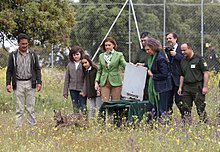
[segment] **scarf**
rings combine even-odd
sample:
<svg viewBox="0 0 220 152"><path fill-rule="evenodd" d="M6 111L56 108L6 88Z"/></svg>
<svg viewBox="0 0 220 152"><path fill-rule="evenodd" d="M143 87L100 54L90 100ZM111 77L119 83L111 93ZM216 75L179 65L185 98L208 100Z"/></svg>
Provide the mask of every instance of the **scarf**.
<svg viewBox="0 0 220 152"><path fill-rule="evenodd" d="M114 53L114 49L110 51L106 51L104 54L104 60L106 61L107 67L108 68L111 61L112 55Z"/></svg>
<svg viewBox="0 0 220 152"><path fill-rule="evenodd" d="M155 91L153 82L153 78L151 77L149 77L148 82L148 88L149 100L152 105L156 106L157 116L159 116L159 111L158 102L160 98L159 93ZM157 53L156 52L153 56L149 56L148 61L148 68L151 70L152 65L156 57Z"/></svg>

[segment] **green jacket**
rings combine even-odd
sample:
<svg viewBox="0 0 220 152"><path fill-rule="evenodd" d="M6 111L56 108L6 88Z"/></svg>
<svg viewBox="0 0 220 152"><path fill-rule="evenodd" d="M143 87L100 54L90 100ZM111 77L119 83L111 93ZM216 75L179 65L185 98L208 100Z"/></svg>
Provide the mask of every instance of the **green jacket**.
<svg viewBox="0 0 220 152"><path fill-rule="evenodd" d="M102 53L99 55L98 70L96 76L96 81L98 81L101 87L105 85L107 79L108 79L111 85L114 86L120 86L122 85L122 81L121 77L119 73L119 68L120 66L124 68L123 69L125 68L126 62L122 53L122 52L113 51L115 52L112 55L111 61L109 65L109 68L107 68L106 63L104 57L104 53Z"/></svg>

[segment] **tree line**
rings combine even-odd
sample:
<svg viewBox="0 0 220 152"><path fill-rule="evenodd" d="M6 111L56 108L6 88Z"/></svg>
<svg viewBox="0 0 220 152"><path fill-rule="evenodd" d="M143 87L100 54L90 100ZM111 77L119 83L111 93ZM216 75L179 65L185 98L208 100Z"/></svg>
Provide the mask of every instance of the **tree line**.
<svg viewBox="0 0 220 152"><path fill-rule="evenodd" d="M86 49L93 56L99 45L115 19L126 0L81 0L80 3L73 3L67 0L1 0L0 5L0 38L3 39L2 32L9 38L15 37L18 33L23 32L27 33L32 39L40 41L40 47L51 46L51 44L55 44L61 47L69 47L73 45L79 45ZM156 38L163 41L163 32L164 24L166 25L166 31L176 32L182 40L191 42L197 51L199 52L201 48L201 9L200 0L166 0L166 19L164 23L164 11L163 0L132 0L140 32L144 31L148 31ZM124 52L126 59L128 59L128 32L131 32L132 52L132 56L135 57L135 53L139 48L138 36L136 32L136 28L133 17L134 17L129 10L129 5L126 6L110 33L110 35L114 37L118 43L118 50ZM203 12L204 16L204 42L213 43L218 49L218 43L220 40L220 27L218 14L220 14L220 3L216 2L212 3L208 0L204 2L204 8ZM129 22L128 18L130 12L131 22ZM52 49L42 49L45 51L49 51ZM132 31L128 31L130 25Z"/></svg>

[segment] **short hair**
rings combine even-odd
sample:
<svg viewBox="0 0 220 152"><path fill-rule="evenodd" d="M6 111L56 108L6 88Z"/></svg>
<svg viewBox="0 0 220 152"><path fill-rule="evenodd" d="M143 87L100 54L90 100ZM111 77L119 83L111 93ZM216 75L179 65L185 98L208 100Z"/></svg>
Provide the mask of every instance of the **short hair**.
<svg viewBox="0 0 220 152"><path fill-rule="evenodd" d="M82 57L84 54L84 49L82 47L78 46L75 46L71 48L69 53L69 57L70 61L74 62L75 61L73 57L73 55L79 52L81 54L81 58L79 59L82 59Z"/></svg>
<svg viewBox="0 0 220 152"><path fill-rule="evenodd" d="M166 36L170 34L174 35L173 36L173 38L177 39L178 37L176 33L172 32L168 32L168 34L167 32L165 36Z"/></svg>
<svg viewBox="0 0 220 152"><path fill-rule="evenodd" d="M18 43L19 43L21 39L27 39L29 42L29 37L24 33L20 33L17 38Z"/></svg>
<svg viewBox="0 0 220 152"><path fill-rule="evenodd" d="M149 37L151 36L150 32L142 32L140 36L140 38Z"/></svg>
<svg viewBox="0 0 220 152"><path fill-rule="evenodd" d="M154 52L158 52L162 50L162 46L160 42L160 41L157 40L153 38L148 38L146 41L145 45L144 46L144 47L149 46Z"/></svg>
<svg viewBox="0 0 220 152"><path fill-rule="evenodd" d="M192 49L192 44L187 42L183 42L185 43L181 43L183 44L181 45L186 44L188 49Z"/></svg>
<svg viewBox="0 0 220 152"><path fill-rule="evenodd" d="M105 51L106 51L105 46L106 41L107 42L112 42L110 43L114 44L114 49L118 48L117 47L117 44L114 38L112 37L107 37L103 42L101 46L102 50Z"/></svg>

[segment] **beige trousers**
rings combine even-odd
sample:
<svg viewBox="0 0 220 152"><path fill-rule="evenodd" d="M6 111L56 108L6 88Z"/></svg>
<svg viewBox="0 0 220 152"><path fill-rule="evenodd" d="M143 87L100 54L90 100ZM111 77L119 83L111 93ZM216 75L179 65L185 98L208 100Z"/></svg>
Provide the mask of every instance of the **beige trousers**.
<svg viewBox="0 0 220 152"><path fill-rule="evenodd" d="M27 80L29 81L17 81L17 87L15 91L14 91L16 99L16 127L22 127L24 120L24 111L26 108L27 112L27 121L30 126L32 126L36 125L36 118L34 114L35 98L35 96L36 90L32 88L31 84L31 80Z"/></svg>
<svg viewBox="0 0 220 152"><path fill-rule="evenodd" d="M111 95L111 100L120 100L120 97L122 88L123 87L119 86L114 87L116 86L111 86L111 85L107 79L105 86L101 87L101 93L102 101L104 102L108 102L110 99L110 93Z"/></svg>

